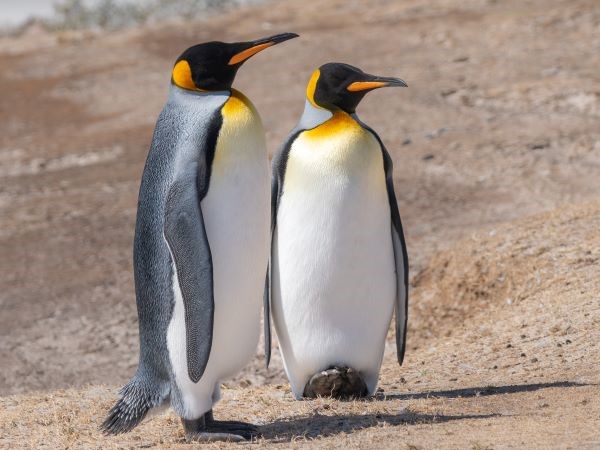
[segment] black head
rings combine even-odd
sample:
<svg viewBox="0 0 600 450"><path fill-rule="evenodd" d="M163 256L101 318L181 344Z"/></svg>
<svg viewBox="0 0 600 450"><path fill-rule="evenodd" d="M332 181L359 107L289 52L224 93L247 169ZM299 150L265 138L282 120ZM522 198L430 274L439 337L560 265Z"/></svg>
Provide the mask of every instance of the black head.
<svg viewBox="0 0 600 450"><path fill-rule="evenodd" d="M389 86L407 87L406 83L399 78L383 77L368 74L353 66L341 63L328 63L323 65L313 73L307 88L307 99L315 106L332 110L340 109L350 114L354 113L357 106L365 95L373 89Z"/></svg>
<svg viewBox="0 0 600 450"><path fill-rule="evenodd" d="M190 90L217 91L230 89L238 69L250 57L268 47L299 36L293 33L283 33L274 36L249 42L227 43L214 41L196 45L185 50L177 60L172 73L172 82L179 87Z"/></svg>

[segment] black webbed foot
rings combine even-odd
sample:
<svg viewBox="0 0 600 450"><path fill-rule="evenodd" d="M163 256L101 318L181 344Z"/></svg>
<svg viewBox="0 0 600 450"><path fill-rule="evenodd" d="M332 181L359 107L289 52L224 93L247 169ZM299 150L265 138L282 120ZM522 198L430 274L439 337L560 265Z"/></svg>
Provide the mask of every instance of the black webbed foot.
<svg viewBox="0 0 600 450"><path fill-rule="evenodd" d="M252 439L259 436L258 427L252 424L238 421L215 421L211 410L199 419L191 420L182 419L186 437L186 440L197 442L212 442L223 441L240 442Z"/></svg>

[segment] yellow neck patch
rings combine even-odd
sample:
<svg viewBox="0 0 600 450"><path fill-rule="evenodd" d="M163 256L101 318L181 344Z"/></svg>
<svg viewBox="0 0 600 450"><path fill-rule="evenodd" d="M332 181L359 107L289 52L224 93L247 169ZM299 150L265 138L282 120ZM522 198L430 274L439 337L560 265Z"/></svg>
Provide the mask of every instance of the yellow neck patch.
<svg viewBox="0 0 600 450"><path fill-rule="evenodd" d="M363 128L347 113L341 110L337 110L330 119L326 121L322 124L310 130L303 132L302 135L312 139L321 139L331 137L342 134L359 133L363 133Z"/></svg>
<svg viewBox="0 0 600 450"><path fill-rule="evenodd" d="M320 70L318 69L313 72L313 73L311 77L307 86L306 94L307 98L312 105L318 108L322 108L320 106L315 103L314 96L315 92L317 83L320 76Z"/></svg>
<svg viewBox="0 0 600 450"><path fill-rule="evenodd" d="M192 79L192 75L191 68L189 64L186 60L182 60L177 62L173 69L172 73L172 77L173 81L178 87L189 90L198 90L198 89Z"/></svg>
<svg viewBox="0 0 600 450"><path fill-rule="evenodd" d="M225 119L236 122L247 122L252 120L254 116L258 117L258 114L254 106L244 94L237 90L231 88L231 94L229 98L222 108L221 112Z"/></svg>

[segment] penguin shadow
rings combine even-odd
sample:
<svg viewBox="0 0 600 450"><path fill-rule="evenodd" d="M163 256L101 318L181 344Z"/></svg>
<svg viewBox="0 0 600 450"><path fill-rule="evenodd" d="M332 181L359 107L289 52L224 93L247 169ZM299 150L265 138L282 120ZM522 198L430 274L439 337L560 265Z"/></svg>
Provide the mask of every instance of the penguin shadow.
<svg viewBox="0 0 600 450"><path fill-rule="evenodd" d="M396 394L392 394L378 393L369 399L372 401L385 400L400 400L423 399L433 397L446 398L450 399L455 398L465 398L516 393L531 392L543 389L552 388L564 388L590 386L589 384L567 381L558 381L556 382L524 384L518 385L490 386L435 391L431 391L412 393L411 392Z"/></svg>
<svg viewBox="0 0 600 450"><path fill-rule="evenodd" d="M361 430L386 424L392 426L426 424L438 424L452 421L482 419L503 416L497 413L452 415L436 414L425 414L407 410L403 410L397 414L370 414L362 415L356 414L329 416L317 413L310 417L295 417L278 420L260 427L263 438L272 442L288 442L300 437L309 438L324 437ZM435 398L466 398L527 392L531 392L548 388L566 388L588 386L588 384L566 381L517 385L491 386L411 393L389 394L379 393L361 401L368 402L391 400L405 400Z"/></svg>
<svg viewBox="0 0 600 450"><path fill-rule="evenodd" d="M405 410L397 414L369 414L363 415L355 414L332 416L327 416L317 413L310 417L304 417L283 419L260 427L260 431L264 439L273 442L289 442L299 437L306 438L326 437L344 433L348 433L378 426L385 424L393 426L402 425L435 424L459 420L474 419L482 419L500 416L500 414L472 414L458 415L424 414Z"/></svg>

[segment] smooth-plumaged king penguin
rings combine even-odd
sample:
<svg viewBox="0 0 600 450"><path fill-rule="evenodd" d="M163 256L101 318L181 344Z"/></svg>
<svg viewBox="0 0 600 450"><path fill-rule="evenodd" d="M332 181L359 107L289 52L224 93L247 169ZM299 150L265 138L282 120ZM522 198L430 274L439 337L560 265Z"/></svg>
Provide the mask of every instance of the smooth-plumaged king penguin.
<svg viewBox="0 0 600 450"><path fill-rule="evenodd" d="M140 357L136 375L120 390L121 398L111 410L102 427L107 434L129 431L139 423L151 409L169 403L182 419L188 439L209 441L222 439L237 440L251 437L257 428L246 423L214 421L211 408L220 399L220 381L237 373L254 354L260 333L260 315L269 248L269 168L262 122L252 103L241 93L231 88L238 69L248 58L266 48L297 36L286 33L255 41L235 43L210 42L190 47L178 58L172 71L172 81L168 100L158 119L141 181L134 244L134 273L139 321Z"/></svg>
<svg viewBox="0 0 600 450"><path fill-rule="evenodd" d="M264 300L266 309L271 308L285 369L296 397L332 396L339 397L357 397L375 393L386 337L394 309L396 313L397 360L402 365L406 342L408 291L408 258L393 184L392 161L379 136L356 116L355 108L367 92L384 86L407 86L401 79L373 76L347 64L327 63L314 72L308 84L305 110L299 122L273 160L271 201L272 215L272 250ZM266 346L268 362L271 346Z"/></svg>

